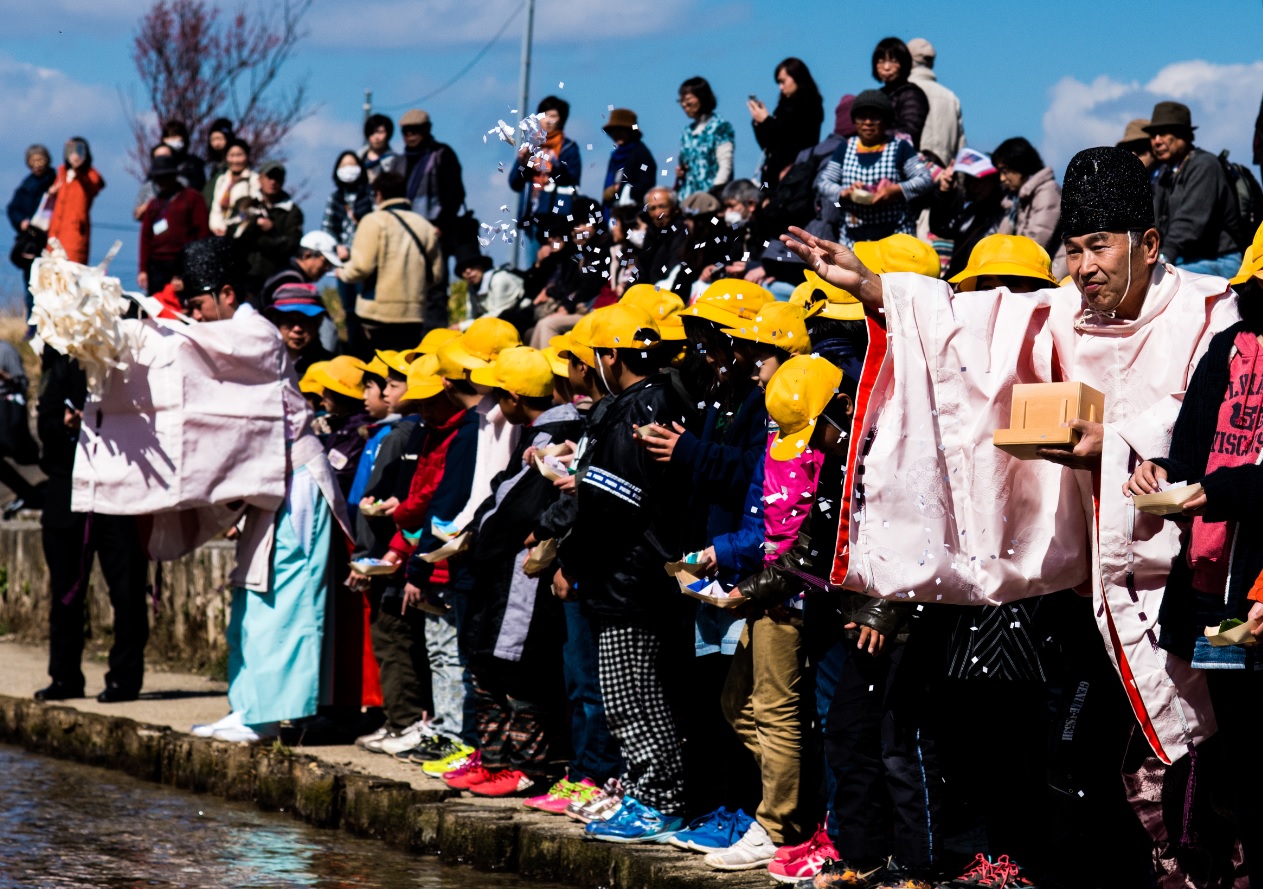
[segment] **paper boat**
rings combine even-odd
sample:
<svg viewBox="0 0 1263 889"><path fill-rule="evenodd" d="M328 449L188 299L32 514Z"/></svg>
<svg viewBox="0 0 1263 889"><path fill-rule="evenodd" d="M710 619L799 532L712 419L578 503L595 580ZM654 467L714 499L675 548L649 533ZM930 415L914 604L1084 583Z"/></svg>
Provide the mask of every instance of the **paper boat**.
<svg viewBox="0 0 1263 889"><path fill-rule="evenodd" d="M676 578L682 594L715 607L727 609L735 608L748 601L747 597L739 596L735 597L729 596L718 581L696 575L691 572L695 566L685 562L671 562L666 565L666 572Z"/></svg>
<svg viewBox="0 0 1263 889"><path fill-rule="evenodd" d="M436 563L449 558L467 549L470 542L470 535L467 531L450 540L438 549L420 556L422 560L431 563Z"/></svg>
<svg viewBox="0 0 1263 889"><path fill-rule="evenodd" d="M377 576L393 574L400 567L399 563L389 562L379 559L370 559L355 560L350 563L351 568L361 575L368 576Z"/></svg>
<svg viewBox="0 0 1263 889"><path fill-rule="evenodd" d="M1202 484L1195 484L1169 488L1165 490L1143 495L1133 496L1132 501L1137 510L1152 514L1162 516L1182 513L1182 506L1203 492Z"/></svg>
<svg viewBox="0 0 1263 889"><path fill-rule="evenodd" d="M1205 628L1205 634L1209 643L1216 647L1224 647L1236 645L1249 646L1257 644L1258 640L1250 631L1257 626L1257 622L1247 621L1230 629L1220 632L1218 627L1211 626Z"/></svg>

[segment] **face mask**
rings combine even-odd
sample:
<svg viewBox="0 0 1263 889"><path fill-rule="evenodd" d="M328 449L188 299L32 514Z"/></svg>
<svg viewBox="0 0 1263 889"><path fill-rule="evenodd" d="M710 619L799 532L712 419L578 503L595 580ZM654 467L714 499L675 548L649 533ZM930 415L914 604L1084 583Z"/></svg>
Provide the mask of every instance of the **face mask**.
<svg viewBox="0 0 1263 889"><path fill-rule="evenodd" d="M340 182L347 184L352 184L358 181L362 172L362 168L358 166L343 166L338 168L335 175Z"/></svg>
<svg viewBox="0 0 1263 889"><path fill-rule="evenodd" d="M727 210L724 214L724 220L727 225L731 227L737 227L745 224L746 220L743 214L738 210Z"/></svg>
<svg viewBox="0 0 1263 889"><path fill-rule="evenodd" d="M626 237L627 242L633 247L637 249L643 248L646 237L646 230L642 229L636 229L627 232Z"/></svg>
<svg viewBox="0 0 1263 889"><path fill-rule="evenodd" d="M172 148L173 151L178 152L183 150L185 146L184 140L175 136L174 138L165 139L163 140L165 144Z"/></svg>

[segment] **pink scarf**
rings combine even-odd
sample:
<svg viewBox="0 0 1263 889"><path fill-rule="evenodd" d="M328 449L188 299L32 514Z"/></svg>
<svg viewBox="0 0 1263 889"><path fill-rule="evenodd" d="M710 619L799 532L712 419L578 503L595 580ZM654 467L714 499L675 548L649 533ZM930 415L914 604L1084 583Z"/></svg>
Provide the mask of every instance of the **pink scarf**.
<svg viewBox="0 0 1263 889"><path fill-rule="evenodd" d="M1229 361L1229 385L1219 412L1219 418L1206 468L1207 475L1218 469L1256 463L1260 448L1260 415L1263 411L1263 378L1257 374L1260 355L1263 351L1255 334L1241 331L1234 340L1235 350ZM1235 523L1230 521L1208 522L1198 515L1194 520L1187 560L1194 573L1193 585L1198 591L1214 594L1222 593L1226 589Z"/></svg>

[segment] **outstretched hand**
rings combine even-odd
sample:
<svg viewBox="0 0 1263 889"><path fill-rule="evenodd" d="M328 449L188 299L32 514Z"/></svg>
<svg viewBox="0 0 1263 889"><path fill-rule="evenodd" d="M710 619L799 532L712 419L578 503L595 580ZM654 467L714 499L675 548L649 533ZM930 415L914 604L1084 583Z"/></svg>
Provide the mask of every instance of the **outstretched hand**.
<svg viewBox="0 0 1263 889"><path fill-rule="evenodd" d="M883 306L882 287L880 277L866 267L852 251L843 244L819 238L800 228L791 225L787 234L781 236L782 242L825 281L851 294L861 301L869 312L874 313Z"/></svg>

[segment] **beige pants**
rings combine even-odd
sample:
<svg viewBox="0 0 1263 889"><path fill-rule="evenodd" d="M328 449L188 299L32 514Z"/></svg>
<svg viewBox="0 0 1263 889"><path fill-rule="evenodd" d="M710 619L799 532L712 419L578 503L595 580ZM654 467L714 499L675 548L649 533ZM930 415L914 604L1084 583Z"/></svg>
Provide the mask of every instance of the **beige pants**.
<svg viewBox="0 0 1263 889"><path fill-rule="evenodd" d="M799 841L806 835L800 800L803 735L801 707L805 654L800 627L765 616L746 622L724 686L721 701L725 717L753 755L761 771L763 796L755 816L777 845Z"/></svg>

